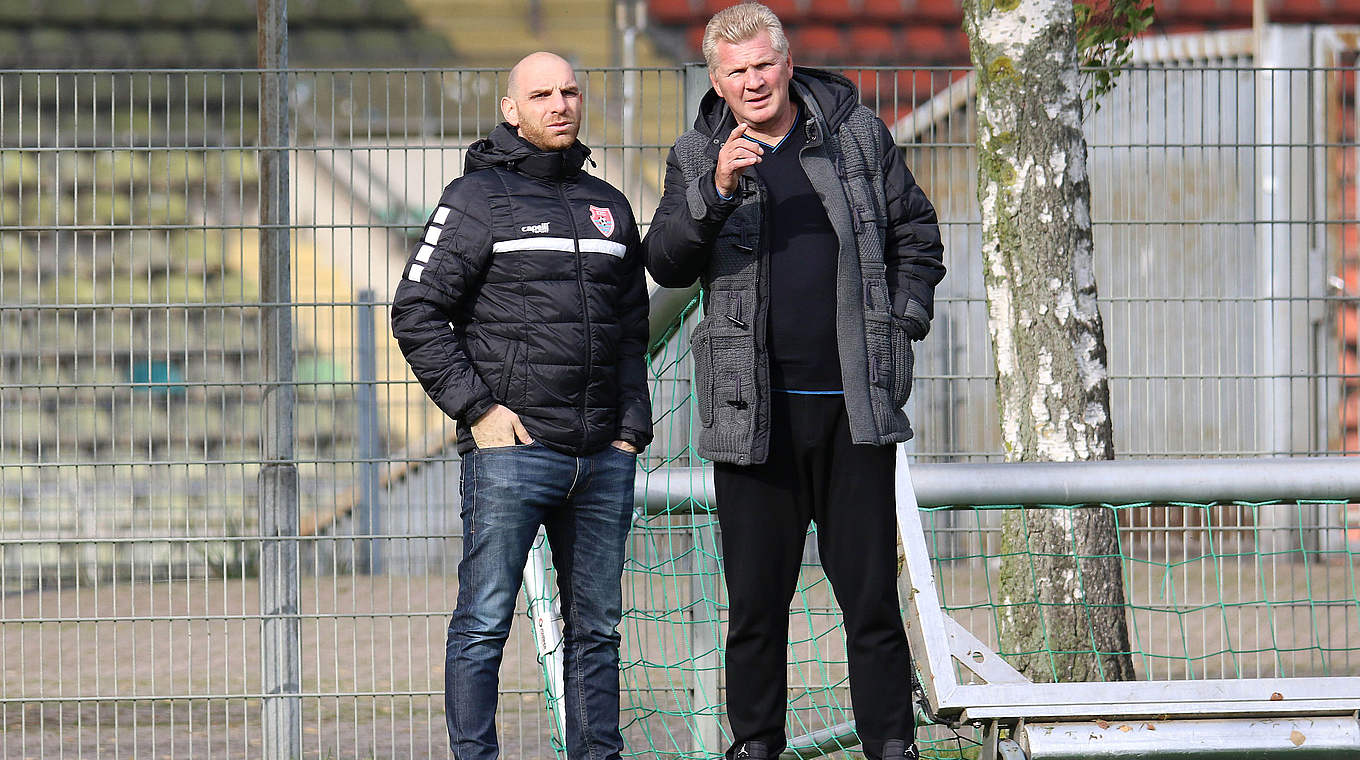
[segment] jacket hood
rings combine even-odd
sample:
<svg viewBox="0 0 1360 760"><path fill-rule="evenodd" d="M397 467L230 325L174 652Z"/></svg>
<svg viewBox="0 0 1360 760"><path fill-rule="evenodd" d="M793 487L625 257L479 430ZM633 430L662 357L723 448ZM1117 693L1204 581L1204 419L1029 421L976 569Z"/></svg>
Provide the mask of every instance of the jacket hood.
<svg viewBox="0 0 1360 760"><path fill-rule="evenodd" d="M465 161L464 174L501 165L541 179L570 179L578 174L590 155L590 149L578 140L566 149L558 151L545 151L530 143L518 134L517 129L504 121L494 128L488 137L477 140L469 147Z"/></svg>
<svg viewBox="0 0 1360 760"><path fill-rule="evenodd" d="M840 126L858 103L859 95L855 85L844 76L819 69L795 66L790 86L794 99L814 107L825 121L828 129L833 131ZM736 121L730 109L714 89L710 88L701 101L693 127L708 136L726 136L736 125Z"/></svg>

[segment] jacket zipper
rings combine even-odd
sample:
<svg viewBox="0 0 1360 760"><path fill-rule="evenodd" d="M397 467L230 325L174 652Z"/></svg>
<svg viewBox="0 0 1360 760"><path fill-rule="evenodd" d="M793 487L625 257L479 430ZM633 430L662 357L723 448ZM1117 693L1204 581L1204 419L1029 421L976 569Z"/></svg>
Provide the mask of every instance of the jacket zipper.
<svg viewBox="0 0 1360 760"><path fill-rule="evenodd" d="M756 443L756 419L762 411L769 416L769 380L770 376L768 356L768 315L770 264L768 247L770 239L769 229L770 211L764 182L753 176L751 180L756 193L760 219L759 240L757 247L756 285L752 308L751 322L755 344L765 349L757 352L764 364L765 392L762 396L759 382L753 384L753 398L748 402L739 398L740 403L756 403L756 409L750 418L752 450ZM765 450L768 455L769 448L769 432L767 427L765 438ZM763 315L760 305L763 301L766 305ZM763 246L765 255L758 255Z"/></svg>
<svg viewBox="0 0 1360 760"><path fill-rule="evenodd" d="M575 252L578 287L581 296L582 314L586 332L586 368L584 384L581 393L580 415L582 440L581 448L584 453L588 440L587 418L586 411L589 388L593 372L592 361L592 344L593 331L589 314L588 300L585 289L579 235L570 203L563 183L558 182L557 187L559 195L566 210L572 233Z"/></svg>
<svg viewBox="0 0 1360 760"><path fill-rule="evenodd" d="M511 343L509 352L503 365L502 376L498 388L498 395L497 402L509 406L508 394L518 357L520 341L516 340Z"/></svg>

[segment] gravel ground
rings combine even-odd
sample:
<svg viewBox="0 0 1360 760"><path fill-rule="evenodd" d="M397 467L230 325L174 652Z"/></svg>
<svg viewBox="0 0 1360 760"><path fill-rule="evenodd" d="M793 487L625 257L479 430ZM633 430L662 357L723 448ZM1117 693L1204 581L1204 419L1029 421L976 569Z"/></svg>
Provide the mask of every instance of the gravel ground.
<svg viewBox="0 0 1360 760"><path fill-rule="evenodd" d="M260 692L259 600L256 580L203 579L154 583L93 583L82 587L13 593L0 600L0 758L182 758L253 757L261 755L260 702L247 696ZM309 759L448 758L442 706L442 652L447 616L457 592L452 576L306 577L301 587L302 712L304 756ZM1192 666L1196 677L1269 675L1360 674L1360 602L1356 602L1356 567L1334 564L1263 566L1172 564L1171 568L1137 564L1128 592L1143 610L1134 615L1135 634L1147 656L1136 660L1141 675L1176 679ZM519 615L502 670L501 741L506 759L550 757L549 729L529 621ZM986 600L986 576L972 568L950 568L940 579L952 605ZM807 675L841 677L843 646L831 640L825 649L833 663L790 668L795 688ZM984 642L990 637L986 613L959 616ZM624 646L645 650L672 636L653 633ZM686 728L678 719L659 716L668 726L683 741ZM1226 605L1200 590L1220 586L1228 596ZM1190 665L1159 655L1192 651ZM1235 605L1264 597L1273 601L1270 608ZM1194 611L1178 615L1158 609L1163 604ZM1329 606L1296 602L1309 599L1337 601ZM654 598L636 587L628 599ZM812 631L801 631L795 617L795 636L811 637Z"/></svg>

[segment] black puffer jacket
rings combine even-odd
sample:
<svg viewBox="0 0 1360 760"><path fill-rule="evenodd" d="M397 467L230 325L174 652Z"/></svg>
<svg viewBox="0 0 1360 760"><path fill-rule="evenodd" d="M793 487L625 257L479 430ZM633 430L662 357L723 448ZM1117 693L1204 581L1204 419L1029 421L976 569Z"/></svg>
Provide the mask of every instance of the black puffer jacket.
<svg viewBox="0 0 1360 760"><path fill-rule="evenodd" d="M517 413L532 438L560 452L576 455L594 453L618 438L643 449L651 440L651 418L644 360L648 304L639 234L627 199L609 184L581 171L590 150L578 142L566 151L540 151L504 123L469 148L464 175L447 186L396 289L392 311L392 330L416 377L436 404L459 424L458 450L464 452L476 446L467 428L498 402Z"/></svg>

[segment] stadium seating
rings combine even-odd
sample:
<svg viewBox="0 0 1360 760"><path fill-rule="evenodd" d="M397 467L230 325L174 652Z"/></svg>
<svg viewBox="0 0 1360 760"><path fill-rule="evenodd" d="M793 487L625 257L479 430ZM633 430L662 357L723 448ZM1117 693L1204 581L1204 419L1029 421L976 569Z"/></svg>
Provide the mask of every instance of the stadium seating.
<svg viewBox="0 0 1360 760"><path fill-rule="evenodd" d="M367 13L366 0L319 0L317 5L324 8L324 18L342 25L352 25L366 21Z"/></svg>
<svg viewBox="0 0 1360 760"><path fill-rule="evenodd" d="M839 28L831 25L809 25L791 28L789 35L791 39L790 43L800 61L806 63L830 63L843 53L846 47L844 38Z"/></svg>
<svg viewBox="0 0 1360 760"><path fill-rule="evenodd" d="M31 0L0 0L0 24L7 27L24 25L30 22L34 15L34 10Z"/></svg>
<svg viewBox="0 0 1360 760"><path fill-rule="evenodd" d="M688 49L694 51L693 55L685 57L692 60L702 60L702 40L705 30L704 26L698 25L689 25L684 28L685 38L688 44Z"/></svg>
<svg viewBox="0 0 1360 760"><path fill-rule="evenodd" d="M24 422L0 426L0 456L21 462L251 461L259 457L261 359L253 244L240 239L260 178L252 143L258 133L257 86L247 73L16 73L2 69L247 69L256 66L256 0L0 0L0 130L7 146L0 150L0 304L26 307L0 309L0 382L7 390L5 418ZM403 0L292 0L290 61L296 69L327 65L351 68L444 65L454 56L446 40L423 26ZM306 380L343 380L342 357L298 334L297 452L323 472L329 460L355 456L353 393L348 385L309 385ZM251 520L245 496L224 496L191 486L185 498L165 507L245 523ZM81 528L115 531L128 512L127 495L94 489L87 499L101 525ZM132 149L33 150L37 147L131 145ZM53 502L53 526L78 519ZM64 478L65 469L50 468L51 478ZM299 282L316 272L298 269ZM304 509L316 507L304 493Z"/></svg>
<svg viewBox="0 0 1360 760"><path fill-rule="evenodd" d="M342 65L352 49L350 42L350 30L342 28L326 28L304 28L290 37L291 50L296 52L298 57L318 66L335 66Z"/></svg>
<svg viewBox="0 0 1360 760"><path fill-rule="evenodd" d="M653 22L665 25L683 26L693 21L703 13L696 11L690 0L653 0L648 6L649 16Z"/></svg>
<svg viewBox="0 0 1360 760"><path fill-rule="evenodd" d="M967 51L967 38L959 28L951 30L947 27L922 25L923 26L909 26L904 33L903 42L903 53L913 60L926 64L947 64L956 63L959 50Z"/></svg>
<svg viewBox="0 0 1360 760"><path fill-rule="evenodd" d="M145 18L145 25L155 24L169 26L192 26L200 19L197 4L183 0L149 0L150 3ZM290 2L290 14L295 4Z"/></svg>
<svg viewBox="0 0 1360 760"><path fill-rule="evenodd" d="M818 0L809 4L805 17L810 21L822 23L852 24L858 22L862 8L862 0Z"/></svg>
<svg viewBox="0 0 1360 760"><path fill-rule="evenodd" d="M256 64L256 0L214 0L202 3L174 0L0 0L0 68L225 68L250 67ZM376 66L420 66L449 62L453 53L445 40L425 29L404 0L295 0L289 3L290 30L298 44L290 45L290 63L300 68L317 65ZM358 44L350 44L355 34L364 35Z"/></svg>
<svg viewBox="0 0 1360 760"><path fill-rule="evenodd" d="M366 19L368 24L392 27L401 27L416 24L418 20L416 16L404 0L368 0Z"/></svg>
<svg viewBox="0 0 1360 760"><path fill-rule="evenodd" d="M126 68L136 63L139 50L132 45L133 34L119 28L93 28L74 36L75 43L82 47L89 59L91 67L108 68Z"/></svg>
<svg viewBox="0 0 1360 760"><path fill-rule="evenodd" d="M887 108L893 104L909 106L923 102L952 82L950 71L925 69L905 70L879 69L850 69L841 71L860 89L862 102L872 105L880 105Z"/></svg>
<svg viewBox="0 0 1360 760"><path fill-rule="evenodd" d="M25 41L25 35L17 30L0 28L0 69L15 68L25 64L27 57Z"/></svg>
<svg viewBox="0 0 1360 760"><path fill-rule="evenodd" d="M144 13L144 9L140 0L104 0L90 6L90 19L95 23L101 26L127 27L139 25L142 21Z"/></svg>
<svg viewBox="0 0 1360 760"><path fill-rule="evenodd" d="M160 29L152 29L136 33L133 43L136 49L137 59L145 65L153 67L173 67L190 58L190 37L172 30Z"/></svg>
<svg viewBox="0 0 1360 760"><path fill-rule="evenodd" d="M802 10L801 3L797 0L771 0L771 2L763 3L781 17L787 16L791 17L801 14ZM721 10L736 4L738 0L704 0L703 4L704 12L704 20Z"/></svg>
<svg viewBox="0 0 1360 760"><path fill-rule="evenodd" d="M44 0L35 4L35 9L37 16L47 23L71 27L80 27L89 25L97 14L88 0Z"/></svg>
<svg viewBox="0 0 1360 760"><path fill-rule="evenodd" d="M214 0L201 7L200 16L203 23L216 26L254 29L257 21L257 12L256 3L251 0Z"/></svg>
<svg viewBox="0 0 1360 760"><path fill-rule="evenodd" d="M883 25L858 25L851 28L849 34L850 48L856 51L857 61L879 63L892 63L902 55L900 39L895 27Z"/></svg>
<svg viewBox="0 0 1360 760"><path fill-rule="evenodd" d="M879 21L900 22L905 16L905 7L907 0L860 0L859 17L861 21Z"/></svg>
<svg viewBox="0 0 1360 760"><path fill-rule="evenodd" d="M1178 18L1188 21L1210 22L1223 17L1231 11L1231 0L1176 0L1174 8ZM1248 14L1251 8L1247 8Z"/></svg>
<svg viewBox="0 0 1360 760"><path fill-rule="evenodd" d="M956 27L961 26L962 10L961 0L906 0L906 8L902 15L902 19L912 24L920 24L925 23Z"/></svg>
<svg viewBox="0 0 1360 760"><path fill-rule="evenodd" d="M898 65L967 65L969 48L961 31L963 0L778 0L767 4L778 13L795 47L798 62L850 65L878 63ZM1253 0L1157 0L1154 33L1182 32L1251 26ZM703 27L712 13L733 4L733 0L648 0L652 22L665 33L687 41L696 57ZM1268 0L1268 15L1273 22L1360 24L1360 0Z"/></svg>

